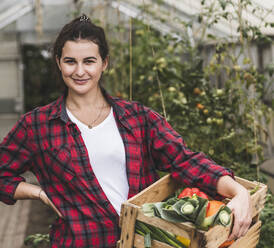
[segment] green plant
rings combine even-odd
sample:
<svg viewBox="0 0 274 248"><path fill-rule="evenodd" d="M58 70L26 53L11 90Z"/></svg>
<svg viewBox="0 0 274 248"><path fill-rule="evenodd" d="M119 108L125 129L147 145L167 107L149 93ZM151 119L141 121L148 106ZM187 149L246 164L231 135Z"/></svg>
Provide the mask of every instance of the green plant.
<svg viewBox="0 0 274 248"><path fill-rule="evenodd" d="M194 150L203 151L219 164L232 168L238 176L254 180L260 180L259 164L264 160L262 144L267 134L263 123L268 121L273 109L273 103L266 101L265 96L274 93L270 89L273 82L273 74L272 63L263 69L256 67L251 55L251 47L255 45L269 44L273 42L270 38L262 34L259 27L252 26L242 17L244 9L251 8L253 12L261 12L249 0L237 1L201 1L204 6L203 11L195 17L201 23L198 37L195 44L187 35L175 34L163 34L146 24L146 20L133 20L130 31L132 39L129 43L120 40L112 41L113 68L105 75L108 88L119 97L130 98L131 94L134 100L139 101L163 114L171 124L184 138L187 144ZM219 38L210 33L210 28L221 20L238 22L237 36L231 41L231 37ZM262 214L263 226L261 231L263 239L260 240L259 247L270 247L272 241L267 235L267 230L273 229L273 217L269 216L272 205L268 200ZM171 20L182 25L182 30L193 29L193 19L187 23L180 20ZM152 12L148 5L143 5L142 10L157 18L157 14ZM207 49L211 50L211 57L202 56ZM118 32L126 33L125 28L119 26ZM263 14L261 24L267 26L272 25L263 21ZM229 6L236 10L231 12L228 8ZM159 15L164 23L163 15Z"/></svg>
<svg viewBox="0 0 274 248"><path fill-rule="evenodd" d="M36 234L32 235L29 235L26 239L25 237L24 244L28 247L33 248L37 248L48 247L48 245L50 241L49 234Z"/></svg>
<svg viewBox="0 0 274 248"><path fill-rule="evenodd" d="M260 219L262 222L262 224L260 236L260 241L258 245L258 248L265 248L274 247L274 239L272 238L274 233L274 211L273 213L274 205L274 199L273 194L270 194L270 192L267 196L267 200L265 204L265 206L262 212L261 211Z"/></svg>
<svg viewBox="0 0 274 248"><path fill-rule="evenodd" d="M186 38L179 40L169 35L163 35L139 21L134 21L132 56L133 99L139 101L165 115L174 128L183 136L187 144L194 150L200 150L212 157L215 161L223 165L240 171L242 166L251 166L253 156L257 156L256 166L263 160L262 147L258 144L259 132L265 131L260 122L260 118L266 118L271 109L261 101L263 94L263 84L265 77L252 64L248 58L245 59L245 68L240 66L238 59L239 55L234 55L230 44L217 43L212 49L215 53L208 64L205 64L203 57L200 55L204 47L198 46L194 48ZM112 43L115 66L106 73L106 82L111 82L110 88L113 94L127 98L129 97L129 81L130 67L128 62L130 58L128 51L128 44ZM221 74L224 80L215 84L215 77ZM122 58L117 52L121 50L124 52Z"/></svg>

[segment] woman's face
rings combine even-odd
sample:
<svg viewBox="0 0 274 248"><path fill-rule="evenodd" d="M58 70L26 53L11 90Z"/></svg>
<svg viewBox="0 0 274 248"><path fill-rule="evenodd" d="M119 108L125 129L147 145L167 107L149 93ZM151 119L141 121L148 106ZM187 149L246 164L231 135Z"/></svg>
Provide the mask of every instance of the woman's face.
<svg viewBox="0 0 274 248"><path fill-rule="evenodd" d="M88 40L79 40L75 41L67 41L64 45L62 51L62 55L60 59L56 58L57 63L61 72L63 79L68 88L70 94L84 95L93 91L97 89L99 80L103 71L107 68L108 60L102 61L102 59L99 52L98 45Z"/></svg>

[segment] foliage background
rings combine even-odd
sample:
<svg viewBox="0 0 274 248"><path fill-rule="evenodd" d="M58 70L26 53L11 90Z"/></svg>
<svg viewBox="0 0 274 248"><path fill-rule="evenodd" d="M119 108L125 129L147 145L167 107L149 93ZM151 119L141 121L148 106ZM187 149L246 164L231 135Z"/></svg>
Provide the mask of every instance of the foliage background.
<svg viewBox="0 0 274 248"><path fill-rule="evenodd" d="M249 7L253 8L251 1L243 0L234 5L236 16L227 11L227 6L233 4L232 1L223 1L219 0L216 9L202 0L204 7L203 13L194 17L200 22L202 29L201 35L197 37L194 43L186 33L189 28L193 28L193 20L186 22L179 20L173 20L180 24L185 33L175 33L163 34L148 25L145 19L137 20L132 18L129 23L122 23L114 27L110 25L105 27L108 33L113 35L109 39L111 51L111 66L104 76L105 86L111 94L127 99L139 101L164 115L171 124L184 138L189 147L193 150L202 151L223 166L232 168L236 175L252 180L267 182L264 176L259 170L259 165L264 161L263 146L267 138L267 132L265 126L274 107L273 101L266 101L265 97L274 94L269 90L273 80L274 64L269 64L263 71L256 67L251 55L250 49L252 45L267 46L274 42L268 37L263 35L260 31L260 27L253 27L243 21L240 10ZM51 72L51 61L48 47L40 47L24 46L23 55L25 67L24 80L26 84L25 90L26 100L25 106L27 111L36 106L46 104L57 97L62 90L62 86L56 84ZM274 241L269 232L274 233L273 195L269 194L266 206L261 215L261 219L263 223L259 248L274 247ZM231 42L229 38L222 38L216 37L207 31L215 23L235 17L239 24L237 40ZM148 6L144 5L141 10L151 15L155 15ZM263 25L273 25L273 23L263 23ZM208 50L212 51L208 58Z"/></svg>

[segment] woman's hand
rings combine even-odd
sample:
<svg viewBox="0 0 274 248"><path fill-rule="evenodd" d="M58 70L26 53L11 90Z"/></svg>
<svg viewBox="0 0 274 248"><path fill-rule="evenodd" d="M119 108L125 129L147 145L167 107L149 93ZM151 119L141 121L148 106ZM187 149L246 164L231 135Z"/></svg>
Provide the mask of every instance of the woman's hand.
<svg viewBox="0 0 274 248"><path fill-rule="evenodd" d="M45 192L41 189L39 193L39 196L38 196L41 201L48 206L54 210L60 218L63 218L62 214L60 212L55 206L52 202L48 197Z"/></svg>
<svg viewBox="0 0 274 248"><path fill-rule="evenodd" d="M42 201L43 203L47 205L55 211L59 217L63 218L62 214L59 211L50 200L47 196L45 192L42 190L40 186L24 182L20 182L17 187L14 194L14 198L15 200L32 199L36 200L38 199Z"/></svg>
<svg viewBox="0 0 274 248"><path fill-rule="evenodd" d="M230 202L227 205L232 211L234 215L234 225L231 233L229 237L229 240L240 238L246 234L251 223L252 219L251 213L252 213L251 201L250 194L242 185L238 183L229 176L224 176L219 179L217 186L218 193L226 197L232 198Z"/></svg>
<svg viewBox="0 0 274 248"><path fill-rule="evenodd" d="M245 235L246 234L251 223L252 219L251 213L252 213L250 194L249 193L245 188L243 188L235 195L227 205L232 211L234 215L234 225L231 233L229 237L229 240L231 240L239 238Z"/></svg>

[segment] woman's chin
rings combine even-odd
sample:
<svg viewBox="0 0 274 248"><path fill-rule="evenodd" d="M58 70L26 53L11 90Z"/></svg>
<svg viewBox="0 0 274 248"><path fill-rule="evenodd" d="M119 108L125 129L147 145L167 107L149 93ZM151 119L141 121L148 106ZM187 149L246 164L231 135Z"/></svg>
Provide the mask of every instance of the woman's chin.
<svg viewBox="0 0 274 248"><path fill-rule="evenodd" d="M87 84L83 85L79 85L75 84L75 85L72 86L74 87L69 87L69 92L72 94L81 95L85 95L91 92L97 88L98 87L92 87L91 85Z"/></svg>

